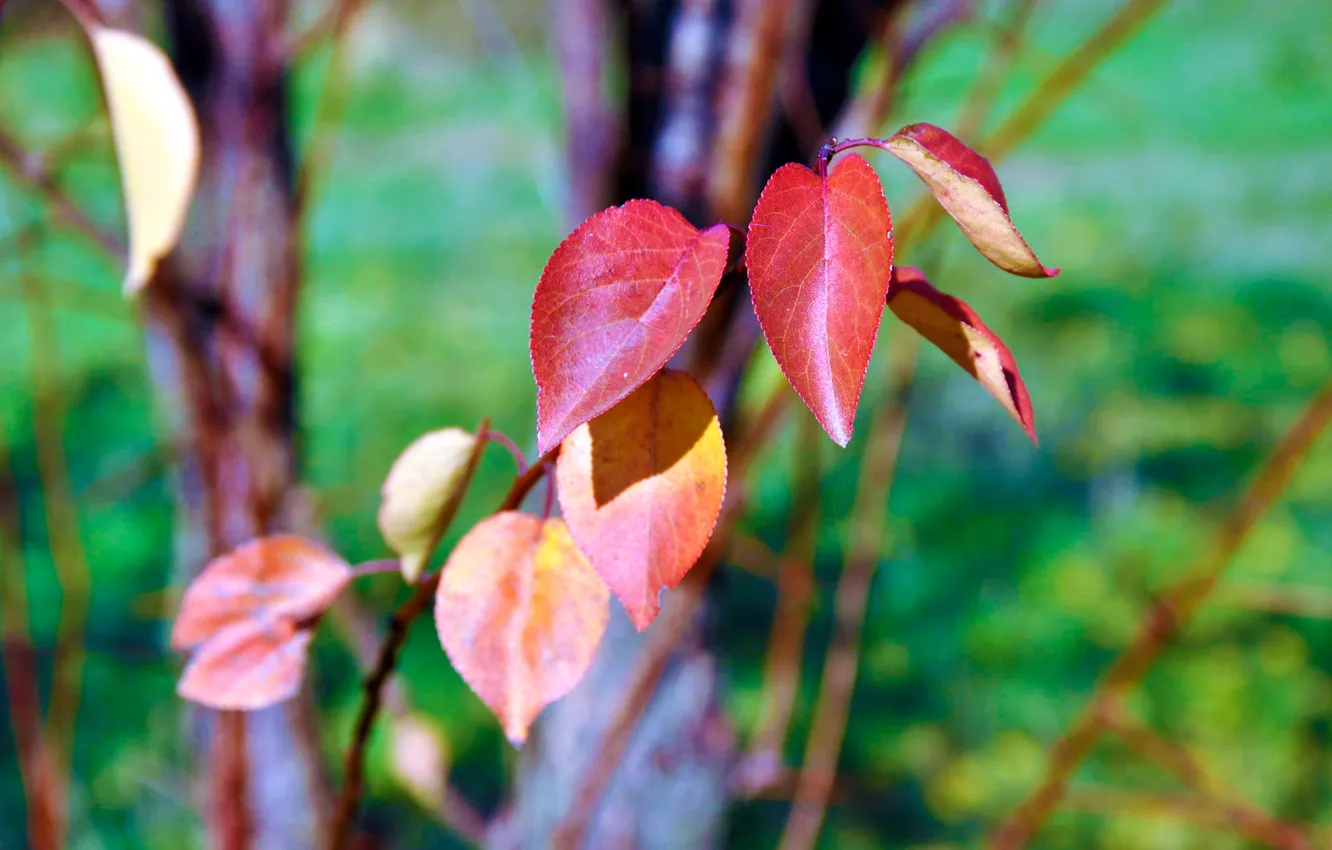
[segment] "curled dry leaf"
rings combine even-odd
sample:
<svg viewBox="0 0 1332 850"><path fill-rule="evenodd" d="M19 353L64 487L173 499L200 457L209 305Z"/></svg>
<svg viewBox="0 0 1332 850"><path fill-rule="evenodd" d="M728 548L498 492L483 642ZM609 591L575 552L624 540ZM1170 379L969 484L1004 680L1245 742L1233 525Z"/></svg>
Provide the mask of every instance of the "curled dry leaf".
<svg viewBox="0 0 1332 850"><path fill-rule="evenodd" d="M287 620L268 621L246 620L226 626L202 645L189 661L178 684L178 694L184 698L214 709L248 711L260 709L288 699L296 693L301 683L312 632Z"/></svg>
<svg viewBox="0 0 1332 850"><path fill-rule="evenodd" d="M174 247L183 226L196 181L200 152L199 130L191 104L165 54L153 44L136 34L90 24L88 32L106 93L109 116L120 165L129 231L129 259L124 287L127 294L138 292L151 278L159 261Z"/></svg>
<svg viewBox="0 0 1332 850"><path fill-rule="evenodd" d="M484 520L466 534L452 552L444 568L436 597L436 626L443 647L460 675L499 719L509 740L517 746L525 739L530 724L545 706L568 693L584 676L604 635L609 612L609 591L573 541L564 522L506 510Z"/></svg>
<svg viewBox="0 0 1332 850"><path fill-rule="evenodd" d="M634 200L591 216L557 247L543 271L533 300L530 345L533 372L538 388L538 446L542 454L559 444L573 429L613 406L658 371L681 345L704 314L727 264L730 232L723 223L699 232L679 212L650 200Z"/></svg>
<svg viewBox="0 0 1332 850"><path fill-rule="evenodd" d="M171 636L172 647L178 651L188 650L212 638L228 626L245 622L267 627L280 622L298 625L322 613L342 590L353 574L341 558L319 545L298 536L276 535L252 541L210 562L186 590Z"/></svg>
<svg viewBox="0 0 1332 850"><path fill-rule="evenodd" d="M892 266L891 219L878 176L864 159L851 153L838 160L825 178L799 164L786 164L771 176L758 202L748 232L747 261L755 310L772 351L785 376L834 441L845 446L851 437L855 414L881 319Z"/></svg>
<svg viewBox="0 0 1332 850"><path fill-rule="evenodd" d="M1034 414L1029 395L1011 352L965 302L936 290L918 269L907 267L896 269L888 297L888 305L899 318L940 349L972 376L1003 405L1033 441L1037 441L1034 423Z"/></svg>
<svg viewBox="0 0 1332 850"><path fill-rule="evenodd" d="M560 504L571 533L598 573L621 600L639 630L647 628L659 612L661 590L677 585L703 552L720 512L726 485L726 451L717 415L706 393L686 374L665 369L610 410L578 428L563 442L556 471Z"/></svg>
<svg viewBox="0 0 1332 850"><path fill-rule="evenodd" d="M886 148L915 171L976 248L995 265L1015 275L1038 278L1056 276L1060 270L1042 264L1012 222L1003 190L989 161L948 132L934 125L921 123L905 127L887 141Z"/></svg>
<svg viewBox="0 0 1332 850"><path fill-rule="evenodd" d="M418 579L452 512L445 509L456 503L475 470L475 457L479 457L477 437L462 429L446 428L425 434L410 444L394 462L382 487L382 500L377 522L385 541L400 557L403 576L411 584Z"/></svg>

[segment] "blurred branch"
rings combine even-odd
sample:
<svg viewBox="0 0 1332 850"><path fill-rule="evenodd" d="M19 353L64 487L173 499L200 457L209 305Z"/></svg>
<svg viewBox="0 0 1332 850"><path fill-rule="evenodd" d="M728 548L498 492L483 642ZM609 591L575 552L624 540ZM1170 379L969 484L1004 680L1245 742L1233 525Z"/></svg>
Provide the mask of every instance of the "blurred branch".
<svg viewBox="0 0 1332 850"><path fill-rule="evenodd" d="M901 51L903 39L903 17L908 6L904 4L884 17L877 38L879 46L884 55L880 71L867 86L862 86L853 99L844 108L834 123L832 135L838 139L872 135L880 132L895 104L902 69L906 66L896 60Z"/></svg>
<svg viewBox="0 0 1332 850"><path fill-rule="evenodd" d="M560 75L565 121L565 157L569 186L565 217L570 224L578 223L610 203L611 168L616 146L616 127L606 88L606 68L611 47L608 0L551 0L548 5L552 19L551 39Z"/></svg>
<svg viewBox="0 0 1332 850"><path fill-rule="evenodd" d="M1275 819L1265 813L1240 804L1187 794L1127 791L1115 788L1095 786L1080 786L1069 791L1066 805L1070 809L1108 814L1175 819L1210 829L1233 829L1252 841L1280 850L1312 850L1313 845L1301 827Z"/></svg>
<svg viewBox="0 0 1332 850"><path fill-rule="evenodd" d="M1172 773L1184 784L1197 793L1211 795L1230 796L1229 791L1201 763L1183 744L1165 737L1154 729L1129 715L1121 703L1113 702L1104 706L1104 720L1106 729L1143 757L1161 766Z"/></svg>
<svg viewBox="0 0 1332 850"><path fill-rule="evenodd" d="M120 239L93 222L69 197L57 183L42 157L28 155L21 144L0 126L0 165L7 169L16 180L32 187L49 205L57 221L78 233L116 259L123 258L126 248Z"/></svg>
<svg viewBox="0 0 1332 850"><path fill-rule="evenodd" d="M737 791L752 796L777 783L784 774L784 749L791 717L799 690L802 654L814 585L813 564L818 536L819 494L821 475L819 452L823 436L815 418L802 414L797 422L792 489L792 506L789 513L786 549L778 562L777 584L778 598L768 643L760 718L754 739L735 772Z"/></svg>
<svg viewBox="0 0 1332 850"><path fill-rule="evenodd" d="M820 689L794 801L780 845L783 850L801 850L815 847L835 780L837 764L846 729L859 660L864 620L873 579L887 548L887 506L907 420L909 391L918 363L919 337L914 334L895 334L886 393L874 415L862 459L855 500L850 519L850 538L841 578L836 589L833 638L826 657Z"/></svg>
<svg viewBox="0 0 1332 850"><path fill-rule="evenodd" d="M1171 0L1127 0L1118 10L1059 63L989 138L976 145L994 163L1000 161L1031 135L1105 59L1112 55L1168 4ZM898 240L916 243L943 218L942 209L929 193L924 193L901 218L897 230Z"/></svg>
<svg viewBox="0 0 1332 850"><path fill-rule="evenodd" d="M332 161L338 136L337 127L346 111L347 93L346 45L350 24L365 4L365 0L338 0L337 5L324 17L332 19L325 25L330 43L330 55L320 91L315 100L316 104L308 142L299 161L294 187L292 211L294 221L301 222L309 204L312 181L327 171Z"/></svg>
<svg viewBox="0 0 1332 850"><path fill-rule="evenodd" d="M744 222L750 209L755 189L760 143L766 135L774 104L779 65L789 36L788 19L793 0L743 0L738 5L737 19L729 36L721 87L720 123L714 143L708 186L709 200L714 216L724 221Z"/></svg>
<svg viewBox="0 0 1332 850"><path fill-rule="evenodd" d="M1215 589L1222 574L1259 519L1279 499L1305 456L1332 420L1332 382L1327 383L1285 435L1218 530L1215 544L1188 570L1188 577L1163 595L1149 613L1131 644L1120 654L1100 680L1089 702L1054 746L1044 780L988 840L992 850L1014 850L1025 846L1062 798L1072 775L1105 730L1108 710L1137 685L1175 635L1183 628Z"/></svg>
<svg viewBox="0 0 1332 850"><path fill-rule="evenodd" d="M32 242L39 234L25 222L17 235L17 271L29 332L29 358L31 371L33 434L50 554L61 596L55 660L44 732L59 763L56 767L64 784L71 774L75 731L81 696L85 655L84 634L90 605L91 571L81 536L73 485L63 442L68 405L64 397L61 374L59 333L51 304L31 265Z"/></svg>
<svg viewBox="0 0 1332 850"><path fill-rule="evenodd" d="M1265 612L1314 619L1332 619L1332 590L1305 585L1295 585L1247 580L1229 580L1217 590L1218 602Z"/></svg>
<svg viewBox="0 0 1332 850"><path fill-rule="evenodd" d="M921 19L908 29L904 17L912 4L900 4L885 15L878 38L884 57L879 73L868 86L863 87L834 124L834 136L841 139L880 134L894 107L902 75L928 44L945 31L967 20L974 14L975 0L942 0L933 5Z"/></svg>
<svg viewBox="0 0 1332 850"><path fill-rule="evenodd" d="M954 130L955 135L964 140L971 140L983 126L1009 77L1018 48L1022 45L1025 31L1038 0L1016 0L1012 5L1010 16L996 36L994 47L986 63L977 75L960 112L960 118Z"/></svg>
<svg viewBox="0 0 1332 850"><path fill-rule="evenodd" d="M30 638L26 573L19 530L17 485L11 473L8 445L0 431L0 558L6 562L0 570L0 668L3 672L9 723L14 736L16 765L25 798L27 837L33 850L58 850L65 845L65 798L53 754L42 723L37 669Z"/></svg>

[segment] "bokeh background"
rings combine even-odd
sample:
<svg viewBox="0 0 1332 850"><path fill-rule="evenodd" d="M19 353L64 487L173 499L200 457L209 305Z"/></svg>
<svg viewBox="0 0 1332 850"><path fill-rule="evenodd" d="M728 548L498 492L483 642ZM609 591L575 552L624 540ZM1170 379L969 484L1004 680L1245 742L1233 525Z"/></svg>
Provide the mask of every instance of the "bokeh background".
<svg viewBox="0 0 1332 850"><path fill-rule="evenodd" d="M891 542L873 585L860 674L823 847L971 847L1042 777L1047 747L1086 700L1098 674L1132 635L1156 593L1182 576L1251 472L1332 368L1332 5L1320 0L1177 0L1109 60L999 169L1017 222L1042 257L1065 271L1048 282L1010 278L990 266L948 225L910 256L941 287L966 299L1011 346L1032 393L1042 445L1034 448L986 394L935 350L924 352L890 507ZM349 34L347 102L332 163L315 188L306 234L298 351L303 476L328 540L353 563L387 555L374 523L379 485L397 452L423 430L493 418L495 426L529 445L535 409L526 343L529 298L546 257L564 233L560 102L539 1L371 2ZM137 312L119 298L120 269L55 223L39 198L5 172L0 179L0 535L7 635L24 612L43 682L51 671L62 592L54 560L72 514L92 574L82 704L75 731L70 846L183 848L202 841L191 799L176 658L163 645L173 600L172 445L154 394ZM1332 827L1332 441L1313 451L1288 494L1254 532L1203 615L1170 648L1130 704L1142 718L1191 749L1230 789L1287 820ZM122 227L117 175L97 81L84 43L54 3L11 8L0 23L0 127L57 165L61 183L101 224ZM723 570L724 704L742 736L756 724L764 653L776 597L769 553L784 550L799 409L763 458L742 532L748 555ZM1181 786L1128 747L1107 738L1080 773L1081 804L1054 817L1035 847L1225 848L1251 845L1150 801ZM452 782L484 811L500 804L516 761L490 714L449 667L426 620L415 628L403 665L411 696L445 743ZM813 613L789 756L797 764L818 684L868 411L847 451L825 442ZM904 81L893 121L950 124L994 39L1004 3L986 2L975 19L934 41ZM1118 4L1099 0L1049 0L1038 5L995 113L1001 116ZM460 846L411 798L379 737L373 750L366 817L400 846ZM317 645L315 689L327 754L342 752L358 701L358 669L338 634L325 629ZM738 804L729 820L727 846L773 847L788 803L771 799ZM0 847L24 847L24 802L11 734L0 734ZM296 144L307 141L328 55L316 48L294 70ZM474 519L507 488L510 461L494 452L464 513ZM905 210L922 188L903 167L873 153L895 210ZM43 451L64 457L74 488L68 505L43 486ZM387 612L402 584L387 576L357 585L366 607ZM764 350L745 395L758 398L777 374ZM884 345L870 376L869 406L878 404Z"/></svg>

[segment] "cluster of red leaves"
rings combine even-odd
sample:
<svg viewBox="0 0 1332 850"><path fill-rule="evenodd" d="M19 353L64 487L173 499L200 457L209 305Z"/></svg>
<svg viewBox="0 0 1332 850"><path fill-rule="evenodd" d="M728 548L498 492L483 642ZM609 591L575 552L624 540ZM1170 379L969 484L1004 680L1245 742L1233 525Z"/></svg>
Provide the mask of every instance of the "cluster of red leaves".
<svg viewBox="0 0 1332 850"><path fill-rule="evenodd" d="M464 536L441 570L436 598L436 625L443 647L465 680L498 716L510 740L520 743L540 710L572 689L588 670L605 630L612 591L641 631L658 615L662 591L678 584L702 554L721 510L726 486L726 451L716 411L702 388L688 375L663 368L703 317L727 269L745 268L757 318L786 378L834 441L847 445L885 307L973 375L1035 441L1033 408L1009 349L964 302L935 289L916 268L893 268L892 220L877 173L859 155L834 156L854 146L888 150L916 172L981 253L1002 269L1026 277L1051 277L1012 223L1003 191L987 160L938 127L919 123L886 140L861 139L824 146L815 169L790 164L773 173L757 203L741 254L727 224L698 230L676 211L650 200L635 200L591 216L557 247L542 274L532 305L530 351L538 392L538 447L544 455L559 449L555 479L563 520L505 511L485 519ZM178 649L197 648L181 682L182 695L219 707L251 708L288 696L298 685L311 623L344 585L350 572L334 557L291 538L269 538L215 561L188 591L174 638Z"/></svg>

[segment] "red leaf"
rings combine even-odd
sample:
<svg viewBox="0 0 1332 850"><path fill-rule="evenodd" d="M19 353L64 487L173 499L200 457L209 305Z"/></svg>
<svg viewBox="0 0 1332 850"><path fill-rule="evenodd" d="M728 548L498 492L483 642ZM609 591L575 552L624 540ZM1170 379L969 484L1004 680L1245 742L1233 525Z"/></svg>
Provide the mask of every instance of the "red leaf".
<svg viewBox="0 0 1332 850"><path fill-rule="evenodd" d="M517 745L525 739L528 727L545 706L568 693L585 675L604 634L609 612L609 591L576 546L564 522L510 511L490 516L469 531L456 546L444 567L436 599L436 624L441 643L458 673L499 718L510 741Z"/></svg>
<svg viewBox="0 0 1332 850"><path fill-rule="evenodd" d="M556 465L560 504L572 535L603 579L621 600L639 631L649 626L660 610L659 597L664 588L675 587L702 554L721 509L726 483L725 447L717 415L706 393L686 374L665 369L615 407L575 430L564 442Z"/></svg>
<svg viewBox="0 0 1332 850"><path fill-rule="evenodd" d="M888 305L898 317L935 345L983 385L987 391L999 401L1035 443L1034 413L1028 393L1011 352L966 303L934 288L917 268L904 267L895 270L888 297Z"/></svg>
<svg viewBox="0 0 1332 850"><path fill-rule="evenodd" d="M591 216L557 247L543 271L533 300L530 347L534 375L538 388L538 447L542 454L561 442L573 429L613 406L653 375L669 360L704 314L726 265L731 231L721 223L700 233L679 212L650 200L634 200Z"/></svg>
<svg viewBox="0 0 1332 850"><path fill-rule="evenodd" d="M784 374L833 440L844 446L850 440L855 414L879 326L892 265L891 217L877 175L863 158L850 153L837 161L826 179L798 163L785 165L771 176L758 202L748 233L747 261L755 310L774 355Z"/></svg>
<svg viewBox="0 0 1332 850"><path fill-rule="evenodd" d="M179 695L194 702L219 710L256 710L288 699L296 693L301 683L308 648L313 635L309 628L297 628L291 621L283 620L267 623L247 620L228 625L206 642L192 657L182 675L177 688Z"/></svg>
<svg viewBox="0 0 1332 850"><path fill-rule="evenodd" d="M921 123L905 127L887 141L886 148L915 171L976 248L995 265L1016 275L1027 277L1055 277L1060 269L1043 266L1011 221L1005 196L994 170L986 158L943 129L933 125Z"/></svg>
<svg viewBox="0 0 1332 850"><path fill-rule="evenodd" d="M297 536L277 535L252 541L210 562L186 591L172 633L171 646L178 651L187 650L207 640L227 626L246 621L268 624L282 620L296 624L319 614L336 598L353 574L342 559L321 546Z"/></svg>

